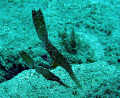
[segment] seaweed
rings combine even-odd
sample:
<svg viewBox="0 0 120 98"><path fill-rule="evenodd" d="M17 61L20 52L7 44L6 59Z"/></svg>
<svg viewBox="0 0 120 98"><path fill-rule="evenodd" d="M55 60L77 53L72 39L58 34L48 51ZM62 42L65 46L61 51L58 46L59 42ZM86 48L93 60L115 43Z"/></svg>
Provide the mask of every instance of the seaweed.
<svg viewBox="0 0 120 98"><path fill-rule="evenodd" d="M53 46L51 42L48 38L48 35L45 22L44 17L42 13L41 9L40 9L37 11L34 10L36 9L32 10L32 16L34 25L39 38L45 45L45 48L50 55L55 64L59 65L60 66L66 70L69 74L70 76L77 86L77 87L81 88L82 86L80 85L78 80L75 76L75 74L74 74L71 66L65 57L58 51L56 47Z"/></svg>
<svg viewBox="0 0 120 98"><path fill-rule="evenodd" d="M66 28L65 28L63 32L59 32L59 37L60 37L62 41L61 42L62 46L63 44L67 52L70 52L68 53L76 55L77 53L77 44L75 38L76 40L75 35L74 29L72 29L72 33L71 31L70 35L68 34ZM68 36L69 36L69 37L68 38Z"/></svg>

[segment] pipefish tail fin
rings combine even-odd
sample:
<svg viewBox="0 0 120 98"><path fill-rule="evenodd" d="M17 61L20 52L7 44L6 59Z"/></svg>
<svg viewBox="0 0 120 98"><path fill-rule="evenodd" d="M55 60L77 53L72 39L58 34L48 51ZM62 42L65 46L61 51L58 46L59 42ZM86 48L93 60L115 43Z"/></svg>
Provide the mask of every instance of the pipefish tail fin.
<svg viewBox="0 0 120 98"><path fill-rule="evenodd" d="M23 59L29 66L31 68L33 68L35 63L32 58L28 55L27 54L26 52L22 51L19 53L20 55Z"/></svg>
<svg viewBox="0 0 120 98"><path fill-rule="evenodd" d="M37 11L34 10L36 9L32 10L32 16L34 25L39 38L39 39L45 43L48 39L48 35L45 22L41 9L40 9Z"/></svg>

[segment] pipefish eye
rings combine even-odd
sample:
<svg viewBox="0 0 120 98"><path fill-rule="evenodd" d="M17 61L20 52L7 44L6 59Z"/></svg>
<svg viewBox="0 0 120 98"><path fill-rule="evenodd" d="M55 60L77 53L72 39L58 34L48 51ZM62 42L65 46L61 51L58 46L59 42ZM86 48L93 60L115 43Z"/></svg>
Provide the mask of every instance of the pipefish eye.
<svg viewBox="0 0 120 98"><path fill-rule="evenodd" d="M53 68L51 69L54 69L59 66L57 63L53 62L51 67Z"/></svg>

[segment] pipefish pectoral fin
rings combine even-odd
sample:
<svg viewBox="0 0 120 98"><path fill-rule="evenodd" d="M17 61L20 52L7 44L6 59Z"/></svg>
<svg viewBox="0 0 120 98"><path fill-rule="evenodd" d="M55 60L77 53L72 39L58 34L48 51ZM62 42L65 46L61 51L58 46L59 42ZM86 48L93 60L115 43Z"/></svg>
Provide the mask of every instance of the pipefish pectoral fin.
<svg viewBox="0 0 120 98"><path fill-rule="evenodd" d="M27 53L23 51L19 53L23 59L30 67L30 68L34 68L36 71L37 72L40 74L41 74L48 80L55 81L59 83L67 88L69 88L69 86L68 86L62 82L62 80L51 72L47 69L40 66L35 66L35 64L32 58L28 55L27 54Z"/></svg>
<svg viewBox="0 0 120 98"><path fill-rule="evenodd" d="M32 58L28 55L27 54L26 52L22 51L19 53L20 55L23 59L29 66L31 68L33 68L35 63Z"/></svg>

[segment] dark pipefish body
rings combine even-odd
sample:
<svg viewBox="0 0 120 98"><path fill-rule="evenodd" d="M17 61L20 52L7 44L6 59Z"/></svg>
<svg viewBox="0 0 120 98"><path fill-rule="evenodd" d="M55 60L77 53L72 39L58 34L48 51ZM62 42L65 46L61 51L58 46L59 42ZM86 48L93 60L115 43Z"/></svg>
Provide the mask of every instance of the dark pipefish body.
<svg viewBox="0 0 120 98"><path fill-rule="evenodd" d="M53 46L51 42L48 38L48 35L45 22L43 15L41 10L40 9L37 11L33 10L32 13L33 22L35 26L35 28L37 32L39 39L44 43L45 47L46 51L47 50L55 64L58 64L56 65L60 66L66 70L69 74L72 79L79 88L81 88L81 84L80 86L78 79L74 76L76 75L74 74L71 66L67 60L56 48L56 47Z"/></svg>

